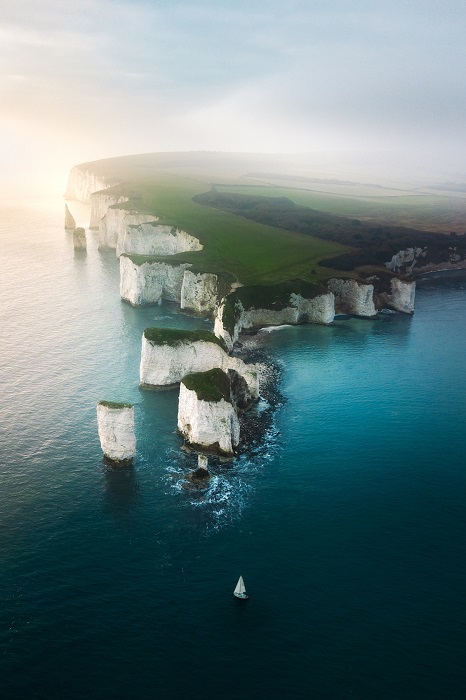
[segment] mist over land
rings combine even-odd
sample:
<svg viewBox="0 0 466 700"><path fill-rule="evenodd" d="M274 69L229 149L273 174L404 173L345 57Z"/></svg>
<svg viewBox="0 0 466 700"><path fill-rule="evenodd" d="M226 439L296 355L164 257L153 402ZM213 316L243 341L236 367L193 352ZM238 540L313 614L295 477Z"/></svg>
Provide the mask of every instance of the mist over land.
<svg viewBox="0 0 466 700"><path fill-rule="evenodd" d="M51 0L3 0L0 38L2 106L0 116L0 131L3 144L0 177L4 197L18 188L30 192L62 192L69 167L75 163L131 153L206 150L288 154L308 176L423 185L465 182L465 85L464 35L465 5L457 0L438 3L417 0L371 3L366 0L327 2L239 0L231 8L211 0L136 1Z"/></svg>

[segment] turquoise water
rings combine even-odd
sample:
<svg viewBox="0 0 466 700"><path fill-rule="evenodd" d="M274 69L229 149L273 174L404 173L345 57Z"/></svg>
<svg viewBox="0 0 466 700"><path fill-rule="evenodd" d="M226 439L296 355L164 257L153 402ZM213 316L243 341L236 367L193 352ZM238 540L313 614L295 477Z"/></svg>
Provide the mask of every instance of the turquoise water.
<svg viewBox="0 0 466 700"><path fill-rule="evenodd" d="M63 231L63 202L53 201L35 205L3 207L0 223L1 274L0 573L0 658L1 698L268 698L450 699L464 697L466 493L464 422L466 403L465 274L451 274L446 281L430 278L419 285L415 317L388 314L375 321L339 319L333 327L297 327L257 335L259 345L282 369L280 401L263 442L228 465L216 465L212 485L204 495L182 489L182 477L194 460L182 452L176 431L177 392L142 392L137 388L141 332L148 324L208 328L208 323L183 316L170 305L136 310L118 300L118 266L113 253L99 253L93 241L86 253L74 253L70 236ZM136 402L138 453L133 469L118 471L104 467L96 429L95 404L101 398ZM244 576L250 599L245 605L231 596L239 574Z"/></svg>

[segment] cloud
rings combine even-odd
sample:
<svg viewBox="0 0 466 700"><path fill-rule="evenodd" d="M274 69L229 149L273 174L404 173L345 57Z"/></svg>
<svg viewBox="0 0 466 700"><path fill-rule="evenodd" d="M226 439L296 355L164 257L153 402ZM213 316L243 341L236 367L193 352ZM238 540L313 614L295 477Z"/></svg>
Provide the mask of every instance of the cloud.
<svg viewBox="0 0 466 700"><path fill-rule="evenodd" d="M216 0L82 0L79 4L72 0L3 0L0 36L0 76L2 128L17 139L21 129L31 148L37 139L67 156L84 160L127 152L176 149L309 150L318 147L336 149L407 148L423 153L434 150L444 162L464 158L466 136L462 116L465 110L466 55L463 34L466 6L459 1L409 0L336 0L332 3L322 0L238 0L227 7Z"/></svg>

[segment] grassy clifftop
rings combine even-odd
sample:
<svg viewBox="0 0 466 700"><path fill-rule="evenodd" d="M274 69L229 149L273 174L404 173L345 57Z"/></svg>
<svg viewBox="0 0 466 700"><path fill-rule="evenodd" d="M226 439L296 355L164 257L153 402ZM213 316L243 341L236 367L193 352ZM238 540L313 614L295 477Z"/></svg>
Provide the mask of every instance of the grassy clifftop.
<svg viewBox="0 0 466 700"><path fill-rule="evenodd" d="M193 201L193 197L209 190L211 182L219 177L234 183L239 181L244 164L218 166L214 154L146 154L110 159L83 164L82 167L121 184L112 187L113 192L126 195L131 199L120 206L136 209L142 213L154 214L199 238L204 247L202 251L183 254L183 262L190 262L206 271L228 272L243 284L274 283L294 276L312 280L316 278L316 264L320 259L344 253L347 247L331 242L282 230L276 227L249 221L230 212L215 210ZM325 277L328 273L319 271L318 275Z"/></svg>
<svg viewBox="0 0 466 700"><path fill-rule="evenodd" d="M86 163L79 166L115 184L112 192L129 197L129 201L116 205L153 215L196 236L205 247L202 251L183 254L182 262L191 262L202 271L229 273L244 285L272 284L294 278L315 282L332 277L343 269L352 277L354 266L383 263L393 241L388 245L387 225L420 229L414 237L417 245L422 245L422 231L436 232L462 234L466 214L466 197L460 192L451 193L434 188L392 187L341 180L310 177L291 173L283 157L200 152L144 154L114 158ZM208 207L209 193L243 195L257 199L258 195L278 201L285 198L294 205L294 211L287 205L280 214L275 208L272 218L259 211L241 211L242 207ZM436 240L434 258L444 255L445 241ZM406 244L405 232L399 230L396 243ZM453 238L446 246L458 246L459 240ZM335 215L348 218L337 221ZM360 246L367 233L366 245ZM375 246L367 246L369 238ZM308 214L313 209L312 222Z"/></svg>

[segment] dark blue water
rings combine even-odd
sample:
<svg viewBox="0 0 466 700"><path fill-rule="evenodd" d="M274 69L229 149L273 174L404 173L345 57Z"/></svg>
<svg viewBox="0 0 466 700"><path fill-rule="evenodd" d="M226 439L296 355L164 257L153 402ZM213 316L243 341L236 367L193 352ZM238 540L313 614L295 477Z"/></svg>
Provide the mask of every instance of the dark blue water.
<svg viewBox="0 0 466 700"><path fill-rule="evenodd" d="M257 342L282 368L282 405L277 408L263 443L229 464L215 466L213 483L205 495L184 490L181 483L194 458L182 453L176 431L177 392L142 392L137 388L141 331L148 325L210 327L206 322L187 318L168 305L136 310L118 300L118 267L113 253L99 253L91 237L88 253L74 253L70 237L62 229L62 202L2 208L0 299L1 335L0 514L0 697L5 698L83 699L130 698L287 698L432 699L464 697L466 493L465 444L466 373L465 274L451 275L446 282L429 278L419 288L414 318L389 314L376 321L338 320L333 327L301 327L260 334ZM138 453L133 469L117 471L104 467L97 432L94 406L99 399L135 401ZM251 599L246 604L234 600L231 590L242 573Z"/></svg>

